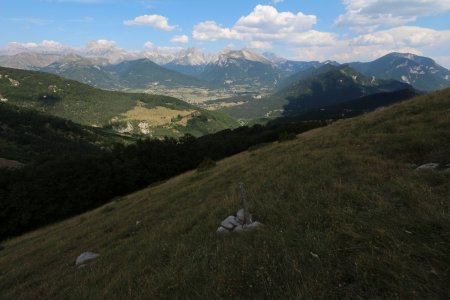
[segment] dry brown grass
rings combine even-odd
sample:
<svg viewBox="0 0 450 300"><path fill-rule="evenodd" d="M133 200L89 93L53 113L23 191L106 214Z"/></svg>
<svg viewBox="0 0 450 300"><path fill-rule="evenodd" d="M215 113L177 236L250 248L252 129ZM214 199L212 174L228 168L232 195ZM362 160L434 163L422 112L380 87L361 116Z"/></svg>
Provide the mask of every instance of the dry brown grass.
<svg viewBox="0 0 450 300"><path fill-rule="evenodd" d="M140 105L138 105L131 109L122 115L128 120L136 120L146 122L151 126L160 126L165 125L172 124L174 119L180 119L175 123L183 126L187 126L188 120L198 111L192 110L181 110L171 109L166 107L158 106L150 109Z"/></svg>

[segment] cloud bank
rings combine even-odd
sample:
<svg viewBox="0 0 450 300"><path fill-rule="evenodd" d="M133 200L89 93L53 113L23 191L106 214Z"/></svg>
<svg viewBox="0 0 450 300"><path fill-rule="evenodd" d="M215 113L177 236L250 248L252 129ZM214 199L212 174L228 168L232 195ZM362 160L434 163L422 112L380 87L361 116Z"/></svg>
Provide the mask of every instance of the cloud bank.
<svg viewBox="0 0 450 300"><path fill-rule="evenodd" d="M135 18L131 20L127 20L123 21L123 24L127 26L150 26L159 29L167 31L171 31L175 29L177 26L173 26L169 24L168 18L160 15L144 15L136 17Z"/></svg>

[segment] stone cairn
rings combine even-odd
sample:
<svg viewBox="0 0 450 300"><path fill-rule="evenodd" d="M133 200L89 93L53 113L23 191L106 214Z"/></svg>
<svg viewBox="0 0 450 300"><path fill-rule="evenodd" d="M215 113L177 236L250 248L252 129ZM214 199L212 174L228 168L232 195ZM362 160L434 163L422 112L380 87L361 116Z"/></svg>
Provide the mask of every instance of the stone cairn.
<svg viewBox="0 0 450 300"><path fill-rule="evenodd" d="M243 183L240 183L240 191L242 203L243 208L239 209L236 216L229 216L223 220L217 230L217 234L226 234L232 232L242 232L251 231L259 228L263 226L263 224L259 222L252 220L252 216L249 212L248 206L247 195Z"/></svg>

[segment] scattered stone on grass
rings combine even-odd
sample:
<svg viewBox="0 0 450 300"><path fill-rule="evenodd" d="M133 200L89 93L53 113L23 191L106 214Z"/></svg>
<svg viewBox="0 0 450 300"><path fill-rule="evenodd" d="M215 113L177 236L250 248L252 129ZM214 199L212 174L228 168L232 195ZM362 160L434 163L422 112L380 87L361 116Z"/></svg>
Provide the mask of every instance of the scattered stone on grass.
<svg viewBox="0 0 450 300"><path fill-rule="evenodd" d="M437 163L425 163L427 164L423 164L417 167L416 170L434 170L438 168L439 166L439 164Z"/></svg>
<svg viewBox="0 0 450 300"><path fill-rule="evenodd" d="M92 252L88 251L79 255L76 260L76 266L83 265L83 263L89 260L95 259L96 258L100 256L99 254Z"/></svg>
<svg viewBox="0 0 450 300"><path fill-rule="evenodd" d="M450 164L438 163L426 163L415 167L416 172L417 171L424 170L431 170L440 171L446 173L450 173Z"/></svg>

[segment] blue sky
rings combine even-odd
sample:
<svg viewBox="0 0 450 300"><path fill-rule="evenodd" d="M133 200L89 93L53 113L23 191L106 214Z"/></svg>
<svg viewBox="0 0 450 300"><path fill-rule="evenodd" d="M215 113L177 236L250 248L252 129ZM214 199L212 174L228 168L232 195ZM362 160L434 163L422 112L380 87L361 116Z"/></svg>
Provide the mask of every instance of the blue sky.
<svg viewBox="0 0 450 300"><path fill-rule="evenodd" d="M4 54L26 49L47 51L70 47L80 49L93 42L103 39L103 45L113 46L130 51L140 51L145 48L198 47L206 51L215 52L229 45L239 48L248 47L260 52L267 51L298 60L316 60L334 59L339 61L370 60L391 51L411 52L432 57L446 67L450 67L450 0L271 0L261 1L243 0L35 0L1 0L0 7L0 47Z"/></svg>

